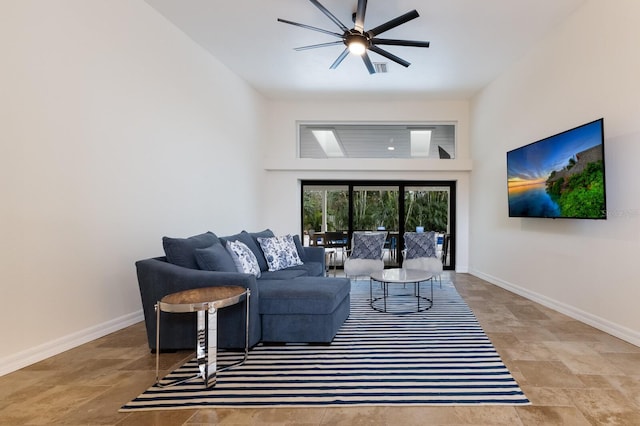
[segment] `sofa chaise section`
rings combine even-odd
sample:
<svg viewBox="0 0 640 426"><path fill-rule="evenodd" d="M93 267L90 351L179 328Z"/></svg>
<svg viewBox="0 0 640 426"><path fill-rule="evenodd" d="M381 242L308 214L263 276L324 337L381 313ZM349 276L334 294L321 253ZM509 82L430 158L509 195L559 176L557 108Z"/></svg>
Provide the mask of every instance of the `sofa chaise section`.
<svg viewBox="0 0 640 426"><path fill-rule="evenodd" d="M278 280L260 280L259 284L261 293L259 306L262 322L262 341L272 343L300 342L309 343L330 343L344 322L348 318L350 310L350 280L346 278L298 277L294 285L286 281Z"/></svg>

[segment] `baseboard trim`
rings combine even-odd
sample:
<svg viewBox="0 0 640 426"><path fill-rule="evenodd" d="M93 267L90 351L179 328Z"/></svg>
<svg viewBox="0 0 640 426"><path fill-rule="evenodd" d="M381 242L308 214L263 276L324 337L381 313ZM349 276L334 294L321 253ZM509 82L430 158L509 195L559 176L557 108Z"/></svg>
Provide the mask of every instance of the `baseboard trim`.
<svg viewBox="0 0 640 426"><path fill-rule="evenodd" d="M469 273L468 266L466 265L456 265L455 270L456 273Z"/></svg>
<svg viewBox="0 0 640 426"><path fill-rule="evenodd" d="M567 304L558 301L538 293L534 292L498 278L481 272L475 269L471 269L469 273L490 283L548 307L591 326L621 339L636 346L640 347L640 333L629 328L597 316Z"/></svg>
<svg viewBox="0 0 640 426"><path fill-rule="evenodd" d="M143 310L140 310L71 334L14 354L5 357L0 359L0 377L40 361L114 332L144 320Z"/></svg>

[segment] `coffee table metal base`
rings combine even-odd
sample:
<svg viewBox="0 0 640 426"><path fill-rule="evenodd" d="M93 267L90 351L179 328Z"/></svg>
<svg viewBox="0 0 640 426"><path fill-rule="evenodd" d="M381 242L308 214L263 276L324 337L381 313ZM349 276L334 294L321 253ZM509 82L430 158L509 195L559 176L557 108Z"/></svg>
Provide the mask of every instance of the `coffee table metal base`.
<svg viewBox="0 0 640 426"><path fill-rule="evenodd" d="M377 311L387 313L387 301L390 297L394 298L403 297L412 297L416 299L416 311L410 311L392 312L397 313L421 312L430 309L433 305L433 276L425 271L401 269L402 268L395 268L376 272L370 275L370 304L371 308ZM389 295L389 286L398 284L414 284L413 294L403 295ZM429 281L430 287L430 296L424 296L420 294L420 282ZM379 282L382 287L382 296L374 297L373 286L374 281Z"/></svg>

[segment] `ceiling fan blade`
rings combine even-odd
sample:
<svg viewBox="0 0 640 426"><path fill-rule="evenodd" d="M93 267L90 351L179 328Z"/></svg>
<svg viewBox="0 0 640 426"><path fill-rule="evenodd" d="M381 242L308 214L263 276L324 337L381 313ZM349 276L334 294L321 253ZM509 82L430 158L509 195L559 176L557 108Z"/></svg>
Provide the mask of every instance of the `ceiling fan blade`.
<svg viewBox="0 0 640 426"><path fill-rule="evenodd" d="M400 46L419 47L423 47L427 48L430 46L430 42L426 41L401 40L391 39L386 39L372 38L370 40L371 44L376 45L395 45Z"/></svg>
<svg viewBox="0 0 640 426"><path fill-rule="evenodd" d="M294 48L294 50L299 51L307 50L317 48L332 46L334 46L339 44L343 44L343 43L342 39L338 41L330 42L312 45L305 46Z"/></svg>
<svg viewBox="0 0 640 426"><path fill-rule="evenodd" d="M374 74L376 73L375 68L367 53L365 52L362 56L364 62L366 67L370 74Z"/></svg>
<svg viewBox="0 0 640 426"><path fill-rule="evenodd" d="M367 0L358 0L358 2L355 17L355 29L361 33L364 33L364 23L366 11L367 4Z"/></svg>
<svg viewBox="0 0 640 426"><path fill-rule="evenodd" d="M278 17L277 21L280 22L312 30L320 32L338 37L342 38L342 34L330 31L315 27L291 21L279 18Z"/></svg>
<svg viewBox="0 0 640 426"><path fill-rule="evenodd" d="M330 67L330 69L336 69L344 59L348 56L349 52L348 48L345 48L345 49L340 55L334 62Z"/></svg>
<svg viewBox="0 0 640 426"><path fill-rule="evenodd" d="M407 68L410 64L409 62L398 57L385 50L382 49L376 46L372 45L368 49L383 56Z"/></svg>
<svg viewBox="0 0 640 426"><path fill-rule="evenodd" d="M330 19L343 31L346 32L350 30L339 20L327 9L321 4L316 0L311 0L309 1L313 4L319 9Z"/></svg>
<svg viewBox="0 0 640 426"><path fill-rule="evenodd" d="M417 11L413 10L404 14L366 32L372 38L379 34L380 34L394 28L407 22L420 16Z"/></svg>

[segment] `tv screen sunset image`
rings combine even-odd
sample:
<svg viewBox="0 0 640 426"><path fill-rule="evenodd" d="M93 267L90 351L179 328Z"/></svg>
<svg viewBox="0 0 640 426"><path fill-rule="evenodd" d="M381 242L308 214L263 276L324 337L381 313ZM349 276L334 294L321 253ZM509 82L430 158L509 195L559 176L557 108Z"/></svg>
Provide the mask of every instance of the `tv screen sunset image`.
<svg viewBox="0 0 640 426"><path fill-rule="evenodd" d="M511 151L507 153L508 195L509 217L583 218L600 219L606 218L603 139L603 128L601 119Z"/></svg>

